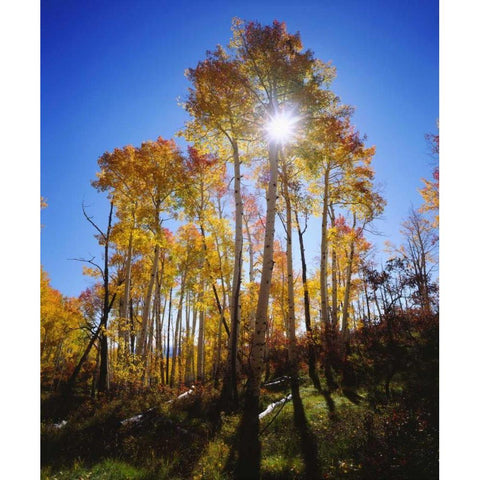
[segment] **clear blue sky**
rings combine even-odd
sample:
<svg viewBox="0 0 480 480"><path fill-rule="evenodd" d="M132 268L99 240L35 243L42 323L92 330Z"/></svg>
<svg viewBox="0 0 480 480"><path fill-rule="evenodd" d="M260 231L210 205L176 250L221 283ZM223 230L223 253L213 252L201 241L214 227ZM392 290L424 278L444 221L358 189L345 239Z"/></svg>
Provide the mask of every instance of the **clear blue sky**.
<svg viewBox="0 0 480 480"><path fill-rule="evenodd" d="M81 205L83 200L101 227L106 223L107 202L89 186L97 170L97 158L106 151L129 144L138 145L143 141L161 136L171 138L188 117L177 104L178 97L184 97L188 86L183 72L204 58L206 50L229 41L232 16L269 23L275 19L285 21L290 32L300 32L304 45L323 61L331 60L338 70L333 89L343 101L356 107L354 122L361 133L368 134L368 144L378 147L374 165L388 203L384 216L376 225L386 236L377 239L380 246L387 237L398 242L398 228L410 205L420 205L421 177L430 177L433 163L423 134L436 131L438 115L438 2L430 0L410 1L197 1L98 1L43 0L41 15L41 192L50 205L42 213L41 261L51 278L53 286L67 295L77 295L92 281L82 276L82 264L67 259L101 254L90 226L82 216Z"/></svg>

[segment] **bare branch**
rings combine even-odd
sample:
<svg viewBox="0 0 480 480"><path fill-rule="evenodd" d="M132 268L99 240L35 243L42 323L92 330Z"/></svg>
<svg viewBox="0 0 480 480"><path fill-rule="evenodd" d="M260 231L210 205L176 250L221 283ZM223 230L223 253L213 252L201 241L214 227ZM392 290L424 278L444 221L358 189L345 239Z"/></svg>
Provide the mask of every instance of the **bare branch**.
<svg viewBox="0 0 480 480"><path fill-rule="evenodd" d="M99 265L92 261L96 258L94 256L89 260L81 258L70 258L66 260L71 260L86 263L88 263L94 266L100 271L102 278L104 278L104 272L102 268Z"/></svg>
<svg viewBox="0 0 480 480"><path fill-rule="evenodd" d="M94 217L89 217L86 212L84 203L82 201L82 210L85 217L90 224L98 231L105 241L107 240L107 237L98 226L94 223L92 219Z"/></svg>

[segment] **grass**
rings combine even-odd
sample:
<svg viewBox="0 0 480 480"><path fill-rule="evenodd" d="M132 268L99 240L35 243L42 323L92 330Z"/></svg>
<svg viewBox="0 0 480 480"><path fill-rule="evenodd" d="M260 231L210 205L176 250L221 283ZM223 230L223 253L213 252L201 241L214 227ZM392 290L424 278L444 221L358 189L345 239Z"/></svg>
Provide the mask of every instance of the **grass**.
<svg viewBox="0 0 480 480"><path fill-rule="evenodd" d="M48 415L47 410L42 426L42 480L113 480L186 479L225 480L231 478L230 471L235 460L234 441L240 415L226 415L218 411L215 394L205 391L197 393L178 405L165 403L167 397L160 395L140 395L141 399L115 398L109 401L97 402L86 400L66 415L67 425L61 429L52 428L52 422L62 420ZM438 475L438 440L435 429L429 428L429 420L420 413L406 410L395 404L382 406L373 414L365 402L356 406L340 395L334 396L338 414L336 422L330 419L324 399L311 386L303 385L300 390L309 426L317 439L321 479L358 480L368 478L396 480L433 479ZM261 435L262 449L262 479L301 479L305 477L299 437L293 423L293 403L289 402ZM139 425L121 425L119 421L154 407L154 412L150 420ZM282 397L282 392L266 393L262 398L262 407ZM261 421L260 431L273 419L276 411Z"/></svg>
<svg viewBox="0 0 480 480"><path fill-rule="evenodd" d="M42 470L41 475L41 480L152 480L158 478L155 474L120 461L111 459L106 459L90 468L84 466L79 462L74 463L72 467L66 470L60 470L55 473L48 467Z"/></svg>

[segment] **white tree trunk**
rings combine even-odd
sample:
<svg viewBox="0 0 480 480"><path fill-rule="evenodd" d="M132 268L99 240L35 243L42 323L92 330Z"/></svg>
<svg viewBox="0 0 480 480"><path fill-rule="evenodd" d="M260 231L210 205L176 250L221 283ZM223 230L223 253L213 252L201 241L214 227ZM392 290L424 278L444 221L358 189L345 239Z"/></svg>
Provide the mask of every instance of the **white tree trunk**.
<svg viewBox="0 0 480 480"><path fill-rule="evenodd" d="M142 313L142 322L140 335L139 340L137 344L137 353L144 357L147 353L146 342L148 329L150 310L151 303L153 294L153 290L158 269L158 265L160 248L157 242L154 251L154 259L145 301Z"/></svg>
<svg viewBox="0 0 480 480"><path fill-rule="evenodd" d="M265 339L268 317L268 307L271 284L272 273L274 264L273 255L277 191L278 171L278 163L279 147L271 142L269 149L270 177L267 192L267 201L266 224L264 243L262 272L256 313L250 364L251 372L251 376L249 384L249 388L254 397L258 397L260 390L260 382L264 363L266 342L265 344Z"/></svg>

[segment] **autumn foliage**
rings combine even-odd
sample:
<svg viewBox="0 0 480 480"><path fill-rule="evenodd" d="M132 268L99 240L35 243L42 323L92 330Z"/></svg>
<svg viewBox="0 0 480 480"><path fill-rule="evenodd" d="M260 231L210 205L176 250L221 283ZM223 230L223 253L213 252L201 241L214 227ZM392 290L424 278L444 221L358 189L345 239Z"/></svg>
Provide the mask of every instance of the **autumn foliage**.
<svg viewBox="0 0 480 480"><path fill-rule="evenodd" d="M295 421L305 449L306 472L318 471L316 454L307 445L316 445L301 403L299 381L312 383L317 394L326 401L332 421L338 421L335 395L343 395L354 404L366 404L372 412L396 405L388 439L377 445L373 436L365 441L363 462L370 474L380 475L385 465L371 453L377 447L386 451L395 443L400 467L408 454L394 438L404 437L401 422L412 422L413 410L428 431L436 433L438 373L438 283L436 275L439 169L420 191L425 203L419 211L412 211L402 227L403 244L389 247L390 259L375 262L371 230L386 206L376 182L372 160L376 152L352 123L353 108L343 104L330 87L336 70L303 48L299 33L290 34L282 22L267 25L235 19L231 43L211 52L185 75L191 84L183 106L191 117L180 133L190 143L184 152L174 140L161 137L138 146L126 145L100 155L94 189L107 193L112 212L107 226L94 223L85 210L104 257L100 262L85 259L85 274L92 278L92 285L76 298L65 298L50 285L47 273L41 270L41 378L44 391L103 398L118 393L175 395L195 385L222 396L217 406L230 413L244 409L240 438L254 440L239 442L239 465L231 470L239 478L260 473L258 410L266 382L287 375L294 395ZM287 143L266 138L266 124L281 111L295 116L296 134ZM371 433L375 427L366 416L365 430ZM433 221L422 215L433 212Z"/></svg>

